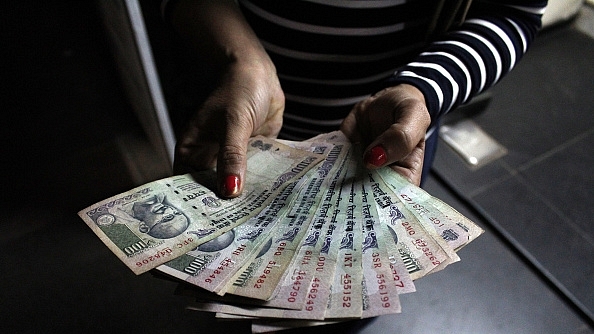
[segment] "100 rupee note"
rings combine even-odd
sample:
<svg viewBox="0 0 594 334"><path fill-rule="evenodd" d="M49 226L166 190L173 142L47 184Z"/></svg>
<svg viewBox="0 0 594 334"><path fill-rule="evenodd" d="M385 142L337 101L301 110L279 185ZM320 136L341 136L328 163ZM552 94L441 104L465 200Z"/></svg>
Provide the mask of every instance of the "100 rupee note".
<svg viewBox="0 0 594 334"><path fill-rule="evenodd" d="M340 318L360 318L362 314L362 286L363 282L361 242L362 237L361 230L361 189L360 182L357 178L357 161L351 158L346 166L346 173L340 185L339 194L335 201L333 219L336 223L336 234L338 238L331 243L329 253L336 254L336 264L333 276L323 278L331 281L332 285L328 307L325 313L325 319Z"/></svg>
<svg viewBox="0 0 594 334"><path fill-rule="evenodd" d="M326 163L317 168L308 179L301 192L299 192L295 201L295 205L285 216L281 217L278 227L271 236L272 245L260 256L250 263L244 264L243 268L236 274L236 278L225 287L225 292L242 296L266 300L271 299L285 276L287 272L288 267L294 258L300 243L308 229L312 218L309 212L316 209L319 195L324 179L327 173L324 169L328 167ZM334 156L333 151L340 152L341 146L334 146L329 156Z"/></svg>
<svg viewBox="0 0 594 334"><path fill-rule="evenodd" d="M401 307L399 297L400 288L404 288L404 281L406 278L410 279L408 272L402 272L407 277L399 278L397 270L395 275L394 273L395 269L390 258L387 246L387 239L384 234L371 193L366 189L365 182L360 182L361 192L361 222L362 244L361 248L362 256L362 260L361 264L364 278L363 284L362 313L362 318L366 318L386 314L401 313Z"/></svg>
<svg viewBox="0 0 594 334"><path fill-rule="evenodd" d="M289 268L275 292L271 304L277 307L288 307L293 304L301 305L314 319L322 319L326 310L326 301L329 295L330 282L328 278L332 277L335 266L335 254L329 253L328 250L332 243L334 229L337 225L334 206L340 192L340 183L345 176L347 163L350 155L350 145L347 141L340 143L335 143L335 147L341 147L341 152L334 163L324 181L317 209L309 214L312 218L309 229L299 245L296 255Z"/></svg>
<svg viewBox="0 0 594 334"><path fill-rule="evenodd" d="M250 140L248 151L248 169L245 179L244 191L239 197L232 199L221 199L214 191L214 172L207 172L174 176L149 183L105 200L80 211L79 215L101 240L136 274L140 274L187 253L201 244L217 237L239 225L257 214L272 201L287 184L296 180L313 167L323 160L323 155L295 149L263 137L255 137Z"/></svg>
<svg viewBox="0 0 594 334"><path fill-rule="evenodd" d="M157 268L162 271L212 292L223 295L227 292L226 287L229 282L234 283L239 270L241 275L245 276L245 271L240 269L256 258L260 258L272 248L274 232L285 228L277 223L284 221L288 211L293 212L295 207L294 202L299 194L306 193L300 189L310 184L310 174L313 175L317 167L312 169L298 180L290 184L278 195L274 199L270 205L264 209L255 217L249 219L245 223L206 243L180 257ZM327 156L334 145L328 143L286 142L280 141L290 147Z"/></svg>
<svg viewBox="0 0 594 334"><path fill-rule="evenodd" d="M265 208L257 215L249 219L243 224L228 231L220 236L205 243L185 254L156 268L172 276L205 289L212 292L219 292L224 285L236 272L245 263L253 260L263 248L269 247L271 240L269 235L289 207L296 192L305 179L303 178L288 185L273 201L270 205Z"/></svg>
<svg viewBox="0 0 594 334"><path fill-rule="evenodd" d="M418 220L404 205L383 181L375 171L372 171L367 173L367 181L371 189L376 205L381 224L386 226L388 233L393 239L411 277L414 281L426 275L445 262L449 261L450 257L433 238L432 235L428 234Z"/></svg>
<svg viewBox="0 0 594 334"><path fill-rule="evenodd" d="M461 248L482 231L478 226L468 219L461 221L455 221L450 217L461 218L461 216L453 209L429 194L422 189L406 181L402 176L387 169L380 169L376 171L381 177L385 183L408 209L418 220L424 228L442 248L448 255L450 259L442 263L436 270L440 270L449 264L461 260L455 251Z"/></svg>

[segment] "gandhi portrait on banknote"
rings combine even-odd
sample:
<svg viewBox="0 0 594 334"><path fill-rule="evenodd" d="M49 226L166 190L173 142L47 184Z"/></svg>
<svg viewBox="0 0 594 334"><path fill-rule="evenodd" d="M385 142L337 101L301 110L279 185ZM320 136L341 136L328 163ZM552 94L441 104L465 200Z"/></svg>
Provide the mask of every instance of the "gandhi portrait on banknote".
<svg viewBox="0 0 594 334"><path fill-rule="evenodd" d="M156 194L156 195L144 200L133 203L131 216L139 221L139 232L147 234L155 238L162 239L172 238L181 234L189 227L189 219L183 212L168 202L166 196L162 194Z"/></svg>

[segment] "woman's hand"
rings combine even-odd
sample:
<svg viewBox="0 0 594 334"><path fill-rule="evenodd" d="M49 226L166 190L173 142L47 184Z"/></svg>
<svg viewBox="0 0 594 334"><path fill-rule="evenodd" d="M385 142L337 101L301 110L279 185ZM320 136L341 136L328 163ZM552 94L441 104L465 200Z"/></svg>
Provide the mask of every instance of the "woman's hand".
<svg viewBox="0 0 594 334"><path fill-rule="evenodd" d="M241 193L246 167L246 154L249 137L259 135L276 138L281 128L284 105L284 95L279 83L274 66L265 56L261 61L247 63L240 61L234 62L227 66L217 87L191 119L176 146L175 169L177 173L210 168L217 166L217 176L220 194L225 197L236 197Z"/></svg>
<svg viewBox="0 0 594 334"><path fill-rule="evenodd" d="M246 156L248 140L252 136L261 135L271 137L276 137L282 125L282 116L284 109L284 94L281 89L274 65L249 25L246 21L234 0L181 0L173 2L169 17L173 27L188 43L198 56L197 59L206 59L209 65L219 70L220 79L215 89L195 114L178 140L175 153L174 168L176 173L211 168L216 165L219 194L225 197L236 197L241 193L246 167Z"/></svg>
<svg viewBox="0 0 594 334"><path fill-rule="evenodd" d="M424 96L416 87L405 84L396 86L385 89L357 104L343 122L340 129L354 142L361 142L366 148L364 152L364 161L367 167L372 169L388 165L395 171L407 178L410 182L419 185L421 180L425 146L425 135L431 121L430 115L426 106Z"/></svg>

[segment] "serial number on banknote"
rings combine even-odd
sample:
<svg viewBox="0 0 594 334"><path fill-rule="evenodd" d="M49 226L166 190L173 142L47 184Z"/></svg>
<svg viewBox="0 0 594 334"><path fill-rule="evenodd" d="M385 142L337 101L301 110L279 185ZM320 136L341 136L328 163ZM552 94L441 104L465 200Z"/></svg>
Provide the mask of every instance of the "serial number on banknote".
<svg viewBox="0 0 594 334"><path fill-rule="evenodd" d="M154 255L150 255L141 261L136 262L136 266L140 268L153 262L172 255L173 251L170 247L166 247L154 253ZM181 248L185 247L193 242L195 240L190 237L186 239L179 242L175 245L177 248ZM144 245L140 245L137 247L134 245L129 247L139 248L141 249L146 248ZM139 244L141 243L136 243Z"/></svg>

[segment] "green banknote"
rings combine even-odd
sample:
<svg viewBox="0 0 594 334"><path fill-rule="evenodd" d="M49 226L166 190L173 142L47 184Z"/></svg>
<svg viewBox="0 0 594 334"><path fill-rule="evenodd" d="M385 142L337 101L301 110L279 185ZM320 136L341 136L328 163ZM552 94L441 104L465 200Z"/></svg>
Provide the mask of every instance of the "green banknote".
<svg viewBox="0 0 594 334"><path fill-rule="evenodd" d="M220 236L255 216L264 208L289 184L296 181L310 169L323 160L324 155L292 148L273 140L262 137L255 137L250 140L248 147L248 169L246 173L243 193L238 197L231 199L221 199L214 190L215 186L216 172L212 171L174 176L146 184L119 195L107 199L80 211L79 215L104 243L135 273L140 274L187 253L202 244Z"/></svg>
<svg viewBox="0 0 594 334"><path fill-rule="evenodd" d="M109 248L131 269L138 274L154 268L180 281L178 293L197 298L189 309L215 313L218 317L230 319L251 319L265 328L267 323L282 328L297 324L314 325L347 319L371 317L401 312L399 294L415 292L414 281L439 270L460 259L456 252L484 232L480 227L445 203L410 183L387 167L377 170L363 168L361 148L339 131L321 135L304 142L279 141L256 137L249 142L247 170L243 194L235 199L221 199L215 193L216 174L214 170L175 176L152 182L105 200L80 211L79 215Z"/></svg>

